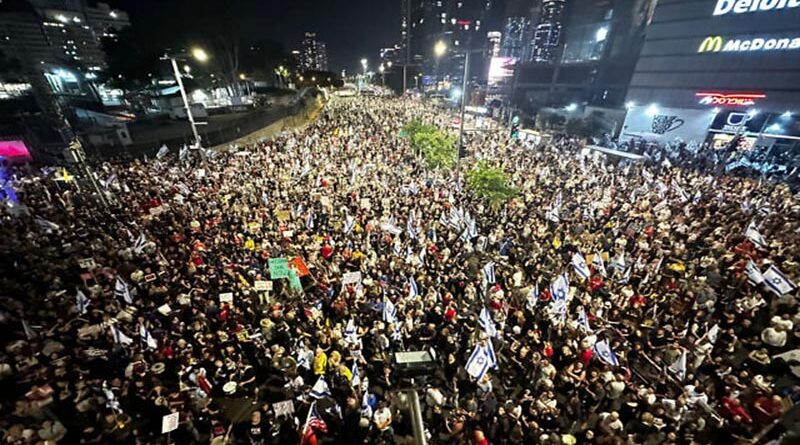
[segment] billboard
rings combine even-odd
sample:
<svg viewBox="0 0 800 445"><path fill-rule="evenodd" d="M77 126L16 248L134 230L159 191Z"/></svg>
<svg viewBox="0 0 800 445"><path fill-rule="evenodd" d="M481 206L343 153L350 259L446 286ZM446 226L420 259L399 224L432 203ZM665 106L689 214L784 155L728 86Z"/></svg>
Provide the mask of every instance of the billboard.
<svg viewBox="0 0 800 445"><path fill-rule="evenodd" d="M507 57L491 57L488 77L488 84L491 86L499 84L509 78L513 77L515 66L517 62L517 58Z"/></svg>
<svg viewBox="0 0 800 445"><path fill-rule="evenodd" d="M705 139L709 129L716 115L713 111L705 110L694 110L678 108L668 108L640 106L629 108L619 139L621 143L631 140L642 140L664 144L677 141L702 143Z"/></svg>

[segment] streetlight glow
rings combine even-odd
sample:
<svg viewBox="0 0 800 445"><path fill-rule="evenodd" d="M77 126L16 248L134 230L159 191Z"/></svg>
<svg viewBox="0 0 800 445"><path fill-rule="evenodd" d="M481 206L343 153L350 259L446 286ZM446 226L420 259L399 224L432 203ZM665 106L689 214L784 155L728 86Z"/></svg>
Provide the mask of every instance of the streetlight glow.
<svg viewBox="0 0 800 445"><path fill-rule="evenodd" d="M577 104L573 103L572 103L565 107L566 111L572 112L573 111L577 110L578 106Z"/></svg>
<svg viewBox="0 0 800 445"><path fill-rule="evenodd" d="M201 62L206 62L209 58L208 54L201 48L196 47L191 50L192 57Z"/></svg>
<svg viewBox="0 0 800 445"><path fill-rule="evenodd" d="M434 49L434 54L438 57L440 57L446 53L447 47L446 43L443 41L439 41L435 44Z"/></svg>

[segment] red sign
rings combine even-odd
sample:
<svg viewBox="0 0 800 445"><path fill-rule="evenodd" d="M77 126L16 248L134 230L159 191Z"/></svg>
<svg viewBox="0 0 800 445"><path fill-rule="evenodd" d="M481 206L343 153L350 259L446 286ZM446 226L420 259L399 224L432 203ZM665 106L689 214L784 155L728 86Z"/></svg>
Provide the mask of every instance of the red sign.
<svg viewBox="0 0 800 445"><path fill-rule="evenodd" d="M751 106L755 104L757 100L765 98L767 95L760 93L731 93L709 92L699 92L695 95L701 98L699 103L703 105L726 106Z"/></svg>

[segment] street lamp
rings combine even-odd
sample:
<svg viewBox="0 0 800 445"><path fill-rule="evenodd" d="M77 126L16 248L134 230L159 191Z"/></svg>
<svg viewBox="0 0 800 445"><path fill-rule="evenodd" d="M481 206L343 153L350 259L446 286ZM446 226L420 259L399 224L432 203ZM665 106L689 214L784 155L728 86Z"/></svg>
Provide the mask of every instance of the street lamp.
<svg viewBox="0 0 800 445"><path fill-rule="evenodd" d="M386 87L385 86L385 67L382 63L379 67L379 71L381 75L382 82L382 86Z"/></svg>
<svg viewBox="0 0 800 445"><path fill-rule="evenodd" d="M363 73L366 74L368 65L368 61L366 58L362 58L360 62L362 66L363 70Z"/></svg>
<svg viewBox="0 0 800 445"><path fill-rule="evenodd" d="M194 145L196 149L201 148L201 140L191 109L182 80L176 57L165 53L161 60L170 60L175 78L179 88L185 109L187 113L187 117L190 123L194 138ZM208 61L209 57L207 53L201 48L195 47L191 49L190 53L193 58L200 62L204 62Z"/></svg>
<svg viewBox="0 0 800 445"><path fill-rule="evenodd" d="M439 41L435 44L434 49L434 54L438 57L442 57L440 56L444 55L447 50L447 46L445 42L443 41Z"/></svg>

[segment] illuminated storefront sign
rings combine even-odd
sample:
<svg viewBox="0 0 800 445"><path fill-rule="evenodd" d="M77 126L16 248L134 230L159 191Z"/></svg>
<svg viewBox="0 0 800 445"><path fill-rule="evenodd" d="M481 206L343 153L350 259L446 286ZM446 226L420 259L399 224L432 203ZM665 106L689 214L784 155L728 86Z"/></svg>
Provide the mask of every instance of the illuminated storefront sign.
<svg viewBox="0 0 800 445"><path fill-rule="evenodd" d="M787 9L800 7L800 0L718 0L712 15L717 16L725 15L730 13L735 14L741 14L757 12L762 12Z"/></svg>
<svg viewBox="0 0 800 445"><path fill-rule="evenodd" d="M795 36L791 37L769 38L724 38L721 36L708 36L703 39L698 48L697 53L712 52L739 52L762 51L796 50L800 49L800 37Z"/></svg>
<svg viewBox="0 0 800 445"><path fill-rule="evenodd" d="M731 93L707 92L699 92L695 95L701 98L699 103L703 105L720 106L750 106L755 104L756 100L765 98L766 94L756 93Z"/></svg>

